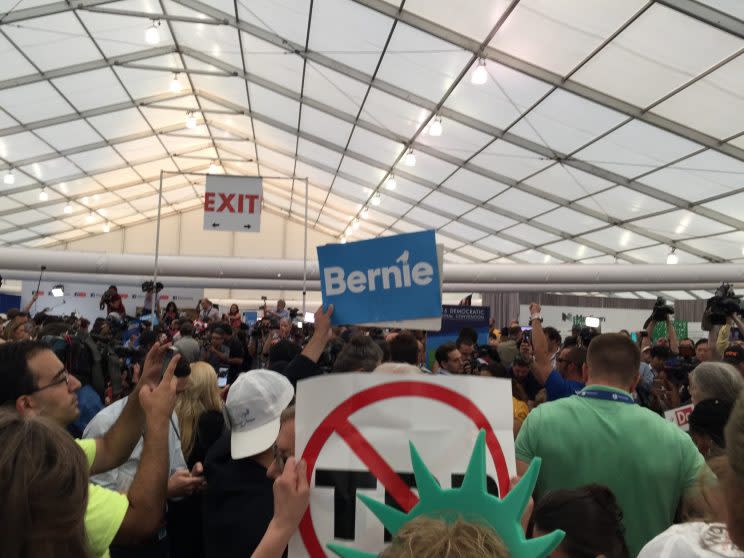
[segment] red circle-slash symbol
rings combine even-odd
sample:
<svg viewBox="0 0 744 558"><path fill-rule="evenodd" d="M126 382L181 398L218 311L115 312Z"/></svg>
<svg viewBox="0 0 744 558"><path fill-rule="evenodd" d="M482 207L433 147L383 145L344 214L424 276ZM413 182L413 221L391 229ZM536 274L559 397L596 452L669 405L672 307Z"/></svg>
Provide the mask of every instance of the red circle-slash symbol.
<svg viewBox="0 0 744 558"><path fill-rule="evenodd" d="M487 418L471 400L454 390L435 384L413 381L402 381L386 383L366 389L350 397L335 408L319 425L310 438L302 456L307 464L307 475L310 483L317 459L323 447L334 432L339 435L406 512L418 502L418 498L349 420L353 413L373 403L399 397L419 397L438 401L454 408L472 420L477 430L484 429L486 433L486 443L496 468L499 495L505 495L509 488L509 474L501 446ZM310 558L327 558L312 522L311 511L309 507L300 524L299 531Z"/></svg>

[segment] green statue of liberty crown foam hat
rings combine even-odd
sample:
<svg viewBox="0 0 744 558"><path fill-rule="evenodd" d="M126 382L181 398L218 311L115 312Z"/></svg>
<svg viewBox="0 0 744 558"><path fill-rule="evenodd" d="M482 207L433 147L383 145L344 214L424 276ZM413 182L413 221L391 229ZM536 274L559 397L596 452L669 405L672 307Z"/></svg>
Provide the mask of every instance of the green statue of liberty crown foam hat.
<svg viewBox="0 0 744 558"><path fill-rule="evenodd" d="M425 516L442 519L452 523L459 519L488 526L496 532L507 547L512 558L545 558L561 543L565 533L559 530L535 539L526 539L521 524L521 518L536 484L541 462L539 458L534 458L527 472L516 486L502 500L486 492L485 431L481 430L477 438L462 486L456 489L442 489L423 461L412 443L410 445L411 458L420 500L407 514L363 495L357 495L390 532L394 536L404 524L420 516ZM376 558L376 554L328 543L328 548L341 558Z"/></svg>

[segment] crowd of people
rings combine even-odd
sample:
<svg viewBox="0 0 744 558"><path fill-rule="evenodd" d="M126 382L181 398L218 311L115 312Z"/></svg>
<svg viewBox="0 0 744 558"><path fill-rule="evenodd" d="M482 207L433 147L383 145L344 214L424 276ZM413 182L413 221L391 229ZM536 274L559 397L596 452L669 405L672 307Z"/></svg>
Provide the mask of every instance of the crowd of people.
<svg viewBox="0 0 744 558"><path fill-rule="evenodd" d="M29 307L8 312L0 347L0 499L4 503L0 528L0 556L9 557L278 557L282 556L307 507L310 493L305 462L295 460L295 387L301 379L340 372L476 375L506 380L497 385L511 387L517 475L522 476L535 458L542 460L531 512L522 520L525 535L533 538L560 529L566 536L551 556L558 558L744 557L744 343L744 324L734 312L712 328L706 340L678 339L669 315L654 314L639 331L605 333L579 326L567 337L543 323L540 304L531 304L529 321L492 329L486 341L468 328L435 349L428 365L425 332L331 326L332 306L316 310L313 323L302 323L282 300L249 328L236 304L224 312L206 298L186 313L171 302L152 320L130 320L113 286L101 301L108 316L91 322L81 317L29 316ZM505 557L513 555L496 533L476 523L423 517L399 530L383 557ZM694 405L687 432L663 417L665 412L687 404ZM665 322L663 337L654 338L658 321Z"/></svg>

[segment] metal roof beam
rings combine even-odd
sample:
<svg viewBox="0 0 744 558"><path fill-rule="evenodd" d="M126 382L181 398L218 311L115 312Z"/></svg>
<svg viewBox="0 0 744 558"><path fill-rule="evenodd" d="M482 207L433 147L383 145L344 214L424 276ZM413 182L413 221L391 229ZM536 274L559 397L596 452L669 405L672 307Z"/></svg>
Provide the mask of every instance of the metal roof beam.
<svg viewBox="0 0 744 558"><path fill-rule="evenodd" d="M192 92L186 92L172 93L170 92L122 102L74 113L49 118L24 124L21 124L0 129L0 137L15 134L26 131L31 131L50 126L71 122L82 119L86 119L119 111L131 108L146 107L158 102L162 102L192 95Z"/></svg>
<svg viewBox="0 0 744 558"><path fill-rule="evenodd" d="M345 155L376 168L387 170L387 166L380 162L364 155L346 150L341 147L326 140L302 131L298 131L283 123L251 111L253 118L285 132L292 134L297 134L301 137L326 148ZM494 212L494 206L486 205L482 201L470 197L460 192L432 183L417 176L410 174L399 168L395 173L401 177L447 194L478 207L485 207ZM543 230L557 236L562 239L571 239L577 237L550 227L507 211L502 210L502 214L510 218ZM665 244L672 244L682 249L705 259L713 259L710 254L698 250L681 242L675 242L660 235L654 237L655 233L644 233L644 236ZM203 96L211 101L238 110L242 109L234 103L199 90L197 94ZM489 235L495 232L490 229L483 229L481 225L472 224L454 216L452 219L486 231ZM441 214L441 212L415 201L406 202ZM618 255L613 251L604 247L603 253ZM576 208L577 206L566 201L564 205ZM529 245L529 248L536 249L537 245ZM360 183L359 179L350 179L354 182ZM375 190L377 186L372 184L371 189ZM293 154L283 153L290 158ZM601 219L607 223L606 216ZM328 170L326 171L335 174L335 171ZM581 243L587 242L582 238ZM607 225L616 225L612 222ZM390 195L395 193L385 192ZM296 157L301 160L300 156Z"/></svg>
<svg viewBox="0 0 744 558"><path fill-rule="evenodd" d="M699 21L717 28L723 31L738 37L744 39L744 21L697 1L689 0L656 0L657 3L661 4L680 12Z"/></svg>
<svg viewBox="0 0 744 558"><path fill-rule="evenodd" d="M615 178L614 182L664 201L679 208L686 209L705 216L718 222L744 230L744 221L738 221L718 212L696 207L684 200L636 181L608 171L584 161L574 160L534 142L489 125L445 107L439 108L436 103L366 74L314 51L303 52L301 47L266 30L242 21L233 20L229 23L248 33L288 51L346 75L363 83L368 84L398 98L417 105L468 126L553 160L560 160L585 172L607 179L608 175ZM227 15L197 0L173 0L176 2L214 17L218 14ZM744 150L737 148L739 158L744 162ZM364 0L385 4L387 10L390 5L378 0ZM709 254L700 257L711 259ZM672 240L666 240L665 244L671 244ZM472 39L467 39L472 46ZM397 8L393 10L398 13Z"/></svg>
<svg viewBox="0 0 744 558"><path fill-rule="evenodd" d="M157 47L122 55L120 55L107 59L100 59L45 71L41 73L36 73L4 80L0 80L0 90L3 90L44 81L78 74L109 67L123 66L127 64L159 56L170 54L176 51L175 46L165 46L161 47ZM172 68L170 71L175 72Z"/></svg>
<svg viewBox="0 0 744 558"><path fill-rule="evenodd" d="M130 162L100 169L93 176L104 174L118 170L127 169L139 165L165 160L175 156L179 156L211 147L211 143L196 146L192 152L192 149L181 154L172 154L168 153L152 158ZM56 179L54 185L48 186L39 183L35 183L10 189L4 190L2 195L7 196L32 191L44 187L52 188L58 184L86 178L93 178L87 173L79 173ZM89 195L97 193L105 193L123 187L127 187L141 182L136 182L112 187L103 187L102 185L100 190L93 190L84 195ZM69 199L75 199L75 196L64 195ZM59 202L59 199L55 202L49 202L49 206ZM33 209L40 206L34 205L29 207ZM8 213L0 213L4 215Z"/></svg>
<svg viewBox="0 0 744 558"><path fill-rule="evenodd" d="M13 23L60 13L82 8L102 5L119 1L117 0L75 0L74 3L69 1L60 1L29 8L13 10L9 12L0 13L0 23L5 24Z"/></svg>
<svg viewBox="0 0 744 558"><path fill-rule="evenodd" d="M724 143L713 137L658 115L648 112L644 109L570 80L566 80L565 77L490 47L486 47L482 52L482 56L561 89L565 90L634 118L645 122L682 137L738 159L744 161L744 149ZM401 10L383 0L352 0L357 3L378 12L397 19L413 27L471 52L477 52L481 45L476 41L407 11ZM674 4L692 6L698 2L669 0L661 4ZM196 0L178 0L179 2Z"/></svg>

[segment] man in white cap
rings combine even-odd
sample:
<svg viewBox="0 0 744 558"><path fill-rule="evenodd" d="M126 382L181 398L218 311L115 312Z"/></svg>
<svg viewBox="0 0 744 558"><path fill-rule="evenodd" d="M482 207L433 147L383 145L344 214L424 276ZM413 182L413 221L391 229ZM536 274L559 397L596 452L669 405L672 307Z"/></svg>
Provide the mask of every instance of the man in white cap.
<svg viewBox="0 0 744 558"><path fill-rule="evenodd" d="M203 502L205 554L207 558L226 558L250 556L259 544L273 516L273 481L267 477L267 471L274 459L274 448L279 432L282 412L289 406L294 396L292 384L284 375L268 370L254 370L240 375L230 388L225 407L226 431L210 450L205 461L205 474L208 485Z"/></svg>

